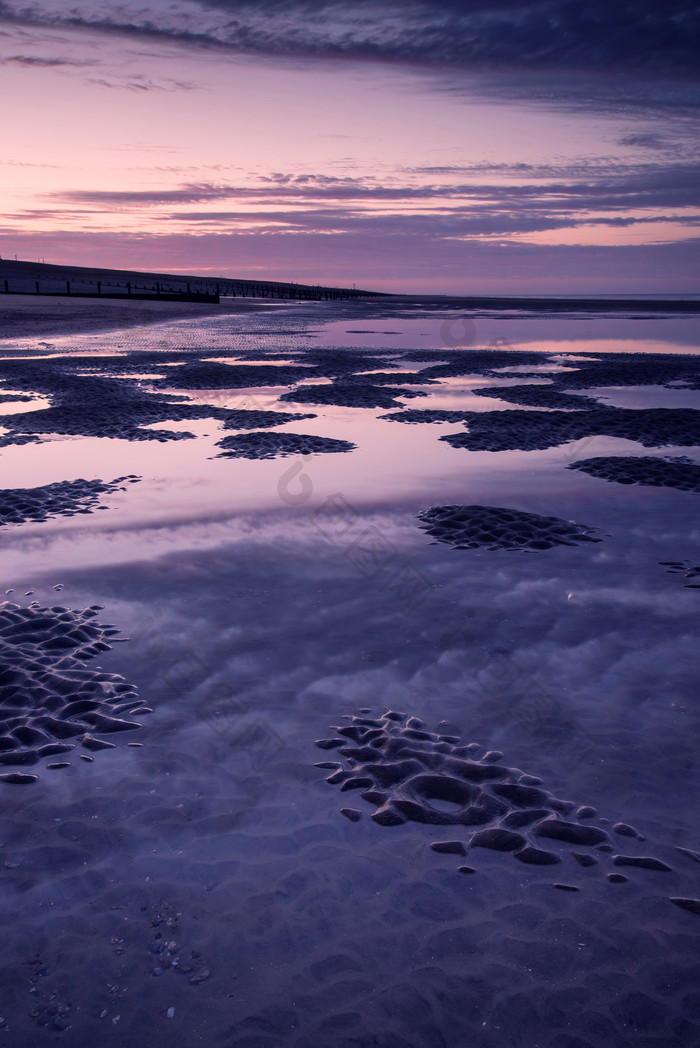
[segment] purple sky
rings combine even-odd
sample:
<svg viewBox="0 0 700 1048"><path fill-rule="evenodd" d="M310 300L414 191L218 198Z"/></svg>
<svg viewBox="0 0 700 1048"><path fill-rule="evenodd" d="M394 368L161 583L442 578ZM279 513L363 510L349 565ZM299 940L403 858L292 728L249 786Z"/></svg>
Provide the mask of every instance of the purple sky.
<svg viewBox="0 0 700 1048"><path fill-rule="evenodd" d="M342 284L409 292L483 293L698 292L700 268L698 138L700 28L696 5L682 0L634 3L489 0L340 3L220 0L147 0L125 3L0 0L0 71L4 98L13 100L3 114L1 255L54 262Z"/></svg>

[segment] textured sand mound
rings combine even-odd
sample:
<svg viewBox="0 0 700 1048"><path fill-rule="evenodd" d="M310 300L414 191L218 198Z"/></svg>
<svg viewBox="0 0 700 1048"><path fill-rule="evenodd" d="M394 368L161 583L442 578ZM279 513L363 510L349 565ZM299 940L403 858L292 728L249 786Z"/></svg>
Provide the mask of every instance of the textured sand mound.
<svg viewBox="0 0 700 1048"><path fill-rule="evenodd" d="M371 718L369 710L360 710L358 715L344 718L348 723L333 728L339 737L317 740L316 745L325 750L334 750L344 761L322 761L315 766L332 770L326 781L343 791L362 790L360 796L374 807L373 820L383 826L394 826L409 821L456 829L457 839L433 842L434 851L463 856L478 848L511 853L524 864L543 866L561 864L564 845L578 850L571 852L579 867L593 866L606 857L617 870L631 867L667 873L672 868L655 856L637 853L644 838L630 825L619 822L612 827L613 836L594 822L596 809L557 798L544 788L541 779L502 764L503 754L497 751L482 752L478 744L463 745L456 736L427 731L421 719L391 710L378 718ZM352 822L362 817L359 809L341 809ZM624 852L613 854L615 837L624 838ZM625 881L625 875L615 871L608 876L615 881ZM555 887L577 891L577 886L556 883ZM462 867L464 872L474 872L471 867Z"/></svg>
<svg viewBox="0 0 700 1048"><path fill-rule="evenodd" d="M593 529L555 517L539 515L505 508L477 506L435 506L417 515L427 533L456 549L470 549L482 547L492 550L543 550L558 545L574 545L580 542L602 541L591 535Z"/></svg>
<svg viewBox="0 0 700 1048"><path fill-rule="evenodd" d="M422 370L421 375L429 378L460 377L466 375L498 375L498 369L527 364L542 364L548 355L534 351L523 351L495 349L467 349L452 351L416 351L404 355L405 360L415 360L442 359L445 363L436 363Z"/></svg>
<svg viewBox="0 0 700 1048"><path fill-rule="evenodd" d="M291 455L307 455L317 453L331 453L352 451L357 446L350 442L321 436L268 431L226 436L216 443L224 449L217 457L257 459L269 459Z"/></svg>
<svg viewBox="0 0 700 1048"><path fill-rule="evenodd" d="M684 588L700 588L700 565L693 565L688 561L671 561L659 563L667 568L668 573L679 574L687 580L684 584Z"/></svg>
<svg viewBox="0 0 700 1048"><path fill-rule="evenodd" d="M337 384L361 384L380 385L417 384L422 385L437 384L437 379L426 378L422 372L397 371L393 373L375 372L356 374L350 374L339 377L336 381Z"/></svg>
<svg viewBox="0 0 700 1048"><path fill-rule="evenodd" d="M278 398L285 402L295 402L366 408L387 408L401 406L398 397L405 399L427 395L422 391L410 390L393 386L381 386L359 382L345 382L326 385L302 385Z"/></svg>
<svg viewBox="0 0 700 1048"><path fill-rule="evenodd" d="M700 493L700 465L683 458L666 458L618 456L585 459L571 463L568 468L575 469L604 480L628 485L632 484L674 488L679 490Z"/></svg>
<svg viewBox="0 0 700 1048"><path fill-rule="evenodd" d="M629 409L602 407L573 412L552 411L506 410L497 412L465 413L464 420L468 427L468 433L449 434L439 438L456 448L494 451L513 450L542 450L591 436L604 435L629 439L648 447L671 445L688 446L700 444L700 411L689 409Z"/></svg>
<svg viewBox="0 0 700 1048"><path fill-rule="evenodd" d="M11 433L9 434L0 435L0 447L19 446L31 443L42 443L38 436L26 434L15 434Z"/></svg>
<svg viewBox="0 0 700 1048"><path fill-rule="evenodd" d="M125 378L120 379L67 374L59 368L51 368L46 360L47 373L38 373L30 366L24 378L15 375L11 381L51 397L51 407L0 416L0 424L22 437L27 434L47 435L52 434L105 437L133 440L167 440L191 438L193 434L174 431L146 429L142 427L167 421L178 421L208 418L226 418L226 409L184 402L178 397L152 393L140 387L137 381ZM7 364L25 362L10 361L0 364L0 375ZM21 442L14 436L13 443Z"/></svg>
<svg viewBox="0 0 700 1048"><path fill-rule="evenodd" d="M385 355L355 347L342 348L316 349L310 348L290 355L290 359L307 366L305 375L313 374L331 378L351 375L361 371L365 372L388 368L397 368L397 363ZM313 371L308 367L311 364Z"/></svg>
<svg viewBox="0 0 700 1048"><path fill-rule="evenodd" d="M567 409L580 410L591 404L589 400L581 395L572 395L559 391L555 385L548 385L537 383L520 385L483 387L471 390L475 394L529 407L538 407L556 409Z"/></svg>
<svg viewBox="0 0 700 1048"><path fill-rule="evenodd" d="M585 389L605 386L609 387L657 385L669 388L680 383L692 388L699 388L700 378L700 358L692 355L620 353L600 354L597 359L573 362L562 361L567 368L566 373L561 373L555 381L558 387L570 389Z"/></svg>
<svg viewBox="0 0 700 1048"><path fill-rule="evenodd" d="M193 361L168 369L168 375L159 381L160 385L182 389L226 389L288 385L309 375L308 368L289 365L270 365L226 364L209 361Z"/></svg>
<svg viewBox="0 0 700 1048"><path fill-rule="evenodd" d="M406 397L425 396L423 392L406 390L384 385L395 378L384 372L377 373L373 384L354 373L372 367L396 366L383 358L355 352L298 354L304 365L223 363L200 358L207 352L186 353L173 351L128 353L123 356L37 359L23 358L0 360L0 383L10 388L50 397L50 406L19 413L0 415L0 424L11 431L0 437L0 447L36 441L42 435L53 434L161 441L193 439L193 433L145 428L170 421L213 419L223 422L225 428L264 428L314 415L236 410L196 403L158 389L211 390L289 386L311 376L339 378L337 386L303 386L282 396L282 400L364 407L400 407L393 394ZM408 372L405 379L410 382L427 380Z"/></svg>
<svg viewBox="0 0 700 1048"><path fill-rule="evenodd" d="M128 475L109 482L79 479L74 481L63 481L27 489L0 489L0 525L19 524L30 521L39 522L58 515L69 516L79 513L84 514L90 513L94 509L106 509L107 507L100 504L100 495L125 490L124 482L135 483L142 479L133 475Z"/></svg>
<svg viewBox="0 0 700 1048"><path fill-rule="evenodd" d="M565 366L567 370L553 377L552 387L559 390L648 385L670 386L681 383L691 388L700 388L700 361L691 355L618 353L612 354L600 354L591 353L587 361L560 359L556 362ZM423 370L422 374L431 377L457 377L468 374L503 377L499 370L529 364L542 365L551 355L544 352L491 349L467 349L453 352L419 350L404 355L404 360L420 360L441 359L444 363L437 363Z"/></svg>
<svg viewBox="0 0 700 1048"><path fill-rule="evenodd" d="M295 421L299 421L318 417L312 413L277 412L272 410L250 409L237 409L229 412L224 421L223 428L227 430L248 430L269 428Z"/></svg>
<svg viewBox="0 0 700 1048"><path fill-rule="evenodd" d="M44 759L60 757L46 765L50 768L68 766L63 756L79 748L85 750L78 755L85 760L92 760L91 753L114 745L94 736L132 730L140 727L140 723L123 717L137 710L140 703L135 687L125 682L123 677L87 667L84 663L110 648L108 641L120 630L94 621L101 607L96 605L77 612L64 607L43 608L35 601L26 608L6 601L0 605L0 767L4 768L0 781L15 784L34 782L39 776L23 771Z"/></svg>
<svg viewBox="0 0 700 1048"><path fill-rule="evenodd" d="M385 420L399 422L407 424L436 423L450 423L463 422L475 413L464 410L433 409L406 409L379 417Z"/></svg>

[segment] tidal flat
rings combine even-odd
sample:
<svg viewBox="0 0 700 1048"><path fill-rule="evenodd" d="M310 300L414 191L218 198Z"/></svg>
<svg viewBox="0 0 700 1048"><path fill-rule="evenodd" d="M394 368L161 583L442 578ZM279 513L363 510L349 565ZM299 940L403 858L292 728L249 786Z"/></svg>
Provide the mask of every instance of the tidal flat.
<svg viewBox="0 0 700 1048"><path fill-rule="evenodd" d="M471 311L403 300L244 306L101 319L96 304L80 332L64 317L53 333L34 302L18 306L0 344L0 896L3 918L0 1036L13 1046L118 1044L239 1048L430 1048L468 1044L483 1048L689 1048L700 1043L700 902L698 616L700 609L700 322L697 315L587 312Z"/></svg>

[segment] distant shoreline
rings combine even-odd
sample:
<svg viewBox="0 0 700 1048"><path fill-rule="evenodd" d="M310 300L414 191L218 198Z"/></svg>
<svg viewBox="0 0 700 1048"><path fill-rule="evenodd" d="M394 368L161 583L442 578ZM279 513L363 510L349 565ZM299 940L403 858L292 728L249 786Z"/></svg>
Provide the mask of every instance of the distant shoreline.
<svg viewBox="0 0 700 1048"><path fill-rule="evenodd" d="M381 301L388 303L395 302L413 302L419 305L442 305L446 307L465 310L515 311L561 313L578 311L585 312L609 312L636 311L644 313L651 312L700 313L700 299L626 297L597 298L593 296L563 296L559 297L533 296L455 296L433 295L390 295Z"/></svg>
<svg viewBox="0 0 700 1048"><path fill-rule="evenodd" d="M313 285L284 281L166 273L51 264L18 260L0 259L0 294L49 295L58 297L131 299L171 301L205 301L219 303L220 297L261 298L291 301L298 300L334 300L383 297L381 293L319 284Z"/></svg>
<svg viewBox="0 0 700 1048"><path fill-rule="evenodd" d="M214 305L222 298L287 301L368 300L390 305L394 303L437 306L462 310L515 311L558 313L577 311L602 312L641 311L647 313L700 313L700 294L687 296L639 295L502 295L398 294L351 288L254 279L165 273L52 264L0 259L0 308L5 293L30 296L78 299L152 300L161 302L206 301Z"/></svg>
<svg viewBox="0 0 700 1048"><path fill-rule="evenodd" d="M97 333L206 316L222 316L285 310L298 304L293 301L265 298L222 298L219 303L132 298L122 299L58 295L0 294L0 350L24 338L58 338L69 335ZM700 303L670 303L658 301L649 308L646 303L612 303L601 300L536 300L533 307L527 299L478 299L408 296L386 296L377 301L370 299L339 303L327 302L308 302L307 308L319 309L322 316L328 309L341 305L359 319L380 308L390 315L394 310L407 317L422 310L434 310L435 317L470 320L492 315L555 317L566 314L601 316L627 313L633 317L696 316L700 311Z"/></svg>

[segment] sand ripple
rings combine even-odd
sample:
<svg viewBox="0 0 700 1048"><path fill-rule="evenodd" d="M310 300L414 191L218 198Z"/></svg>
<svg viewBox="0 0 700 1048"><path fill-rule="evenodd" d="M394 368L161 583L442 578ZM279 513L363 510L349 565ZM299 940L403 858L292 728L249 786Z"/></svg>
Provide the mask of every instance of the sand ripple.
<svg viewBox="0 0 700 1048"><path fill-rule="evenodd" d="M351 382L339 382L326 385L301 385L294 390L283 395L279 399L284 402L295 402L366 408L386 408L402 406L397 397L404 399L426 396L425 392L395 386L381 385L355 381Z"/></svg>
<svg viewBox="0 0 700 1048"><path fill-rule="evenodd" d="M94 508L103 509L108 508L100 504L100 495L125 490L124 482L135 483L142 479L133 475L128 475L109 482L79 479L74 481L63 481L27 489L0 489L0 525L19 524L30 521L39 522L58 515L69 516L79 513L90 513Z"/></svg>
<svg viewBox="0 0 700 1048"><path fill-rule="evenodd" d="M667 873L673 868L658 858L647 854L613 854L615 835L640 846L645 839L634 827L618 821L610 831L594 823L596 809L557 798L545 788L540 778L505 765L500 751L483 752L478 743L462 744L458 737L428 730L419 718L391 710L374 719L368 709L344 718L348 723L333 728L338 737L317 740L316 745L344 759L323 761L315 766L331 771L326 781L343 791L360 790L360 796L375 808L370 817L381 826L394 826L410 821L457 830L456 839L432 842L434 852L466 856L478 849L509 853L525 864L539 866L557 865L563 860L562 846L573 846L572 855L580 869L596 865L605 857L615 866ZM355 823L361 816L360 810L343 808L342 812ZM552 886L569 891L578 891L577 885L556 883ZM623 884L628 878L613 872L607 879ZM475 873L473 866L461 866L462 873ZM684 906L684 902L672 898L676 905ZM700 913L689 905L684 908Z"/></svg>
<svg viewBox="0 0 700 1048"><path fill-rule="evenodd" d="M78 755L85 760L92 760L90 754L114 745L95 736L134 730L141 725L127 717L141 705L136 689L120 676L86 667L85 662L110 649L108 641L120 630L94 621L101 608L98 604L77 612L61 606L46 608L34 602L25 608L9 602L0 603L0 765L8 768L26 768L48 758L61 757L79 748L86 751ZM26 784L37 780L38 775L9 770L0 776L0 781L13 784ZM62 760L46 766L63 767L69 763Z"/></svg>
<svg viewBox="0 0 700 1048"><path fill-rule="evenodd" d="M674 488L679 490L700 493L700 466L684 457L665 458L622 456L592 458L573 462L568 467L611 482Z"/></svg>
<svg viewBox="0 0 700 1048"><path fill-rule="evenodd" d="M442 506L430 508L418 514L427 533L456 549L486 548L490 550L543 550L558 545L574 545L581 542L597 542L602 540L593 537L591 528L555 517L539 515L505 508L477 506Z"/></svg>
<svg viewBox="0 0 700 1048"><path fill-rule="evenodd" d="M349 452L355 449L356 445L347 441L315 435L297 434L285 432L267 432L248 433L228 436L217 442L217 446L225 449L216 457L258 459L269 459L291 455L306 455L317 453Z"/></svg>

